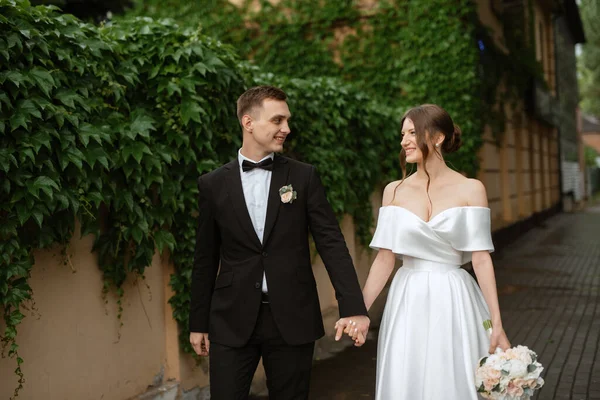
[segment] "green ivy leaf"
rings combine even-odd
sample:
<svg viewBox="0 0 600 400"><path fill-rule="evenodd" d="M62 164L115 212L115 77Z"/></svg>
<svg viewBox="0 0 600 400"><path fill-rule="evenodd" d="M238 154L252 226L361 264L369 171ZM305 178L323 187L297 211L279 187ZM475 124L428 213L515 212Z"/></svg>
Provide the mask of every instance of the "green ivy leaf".
<svg viewBox="0 0 600 400"><path fill-rule="evenodd" d="M60 90L60 91L56 93L54 97L66 106L71 108L75 108L75 103L76 101L81 104L82 103L81 98L81 96L80 96L72 90Z"/></svg>
<svg viewBox="0 0 600 400"><path fill-rule="evenodd" d="M13 83L18 89L23 83L27 82L27 78L24 75L17 71L6 71L8 72L0 73L0 84L2 84L7 80Z"/></svg>
<svg viewBox="0 0 600 400"><path fill-rule="evenodd" d="M0 92L0 111L2 111L2 104L4 103L7 107L9 109L13 109L12 104L10 100L5 92Z"/></svg>
<svg viewBox="0 0 600 400"><path fill-rule="evenodd" d="M130 127L130 132L126 135L132 139L134 139L138 135L148 138L150 135L150 131L156 128L152 125L155 123L154 119L140 110L136 110L132 116L133 120Z"/></svg>
<svg viewBox="0 0 600 400"><path fill-rule="evenodd" d="M36 209L31 212L31 215L40 228L42 227L43 219L44 218L43 214L40 210Z"/></svg>
<svg viewBox="0 0 600 400"><path fill-rule="evenodd" d="M10 315L8 321L11 325L15 326L19 324L25 316L17 309L18 310L14 310ZM18 345L14 347L18 348Z"/></svg>
<svg viewBox="0 0 600 400"><path fill-rule="evenodd" d="M147 145L147 144L138 141L130 144L122 150L122 154L124 160L126 163L131 155L139 164L144 154L152 155L153 154Z"/></svg>
<svg viewBox="0 0 600 400"><path fill-rule="evenodd" d="M28 114L35 117L39 119L41 119L41 114L39 110L37 108L33 101L26 99L28 100L20 100L17 104L17 111L15 112L19 113Z"/></svg>
<svg viewBox="0 0 600 400"><path fill-rule="evenodd" d="M7 41L8 49L10 49L16 46L19 48L19 52L23 50L23 47L21 39L16 33L13 33L7 37Z"/></svg>
<svg viewBox="0 0 600 400"><path fill-rule="evenodd" d="M87 147L90 141L90 139L94 139L98 144L103 145L107 142L110 143L112 142L109 134L103 131L103 127L99 127L86 122L81 124L78 131L79 137L85 147Z"/></svg>
<svg viewBox="0 0 600 400"><path fill-rule="evenodd" d="M96 207L100 207L98 206L105 200L101 193L97 192L88 192L86 196L88 199L89 200L93 202Z"/></svg>
<svg viewBox="0 0 600 400"><path fill-rule="evenodd" d="M11 189L11 185L10 180L6 179L5 179L3 180L2 181L2 189L4 193L9 194Z"/></svg>
<svg viewBox="0 0 600 400"><path fill-rule="evenodd" d="M126 192L123 194L123 198L128 207L128 210L132 210L134 208L134 204L133 197L131 193L132 192Z"/></svg>
<svg viewBox="0 0 600 400"><path fill-rule="evenodd" d="M35 179L31 185L28 184L28 190L34 197L39 198L39 191L42 190L46 195L52 199L54 190L59 191L59 187L57 183L49 177L45 176L40 176Z"/></svg>
<svg viewBox="0 0 600 400"><path fill-rule="evenodd" d="M137 226L133 226L129 231L135 242L139 244L141 242L143 237L143 233L141 229Z"/></svg>
<svg viewBox="0 0 600 400"><path fill-rule="evenodd" d="M187 126L190 120L190 119L199 123L201 122L200 113L206 113L202 107L196 102L188 98L182 100L181 106L180 115L184 124Z"/></svg>
<svg viewBox="0 0 600 400"><path fill-rule="evenodd" d="M61 128L63 127L64 123L64 114L63 114L59 112L55 114L55 118L57 122L58 127Z"/></svg>
<svg viewBox="0 0 600 400"><path fill-rule="evenodd" d="M68 113L63 116L76 128L80 127L79 126L80 121L79 117L75 114L70 114Z"/></svg>
<svg viewBox="0 0 600 400"><path fill-rule="evenodd" d="M104 168L108 170L109 168L108 154L106 152L102 147L94 147L96 148L91 148L85 151L84 155L85 159L89 165L93 168L96 162L99 162Z"/></svg>
<svg viewBox="0 0 600 400"><path fill-rule="evenodd" d="M58 208L59 210L63 209L67 209L69 206L69 202L68 197L60 193L56 193L55 192L54 197L57 202L59 207Z"/></svg>
<svg viewBox="0 0 600 400"><path fill-rule="evenodd" d="M51 74L47 71L40 68L35 68L29 71L29 75L32 81L36 83L37 85L48 98L50 95L50 91L55 87L55 82Z"/></svg>
<svg viewBox="0 0 600 400"><path fill-rule="evenodd" d="M28 124L31 120L29 116L25 113L21 111L16 111L12 116L9 121L9 122L11 126L11 132L13 132L20 127L22 127L28 130Z"/></svg>
<svg viewBox="0 0 600 400"><path fill-rule="evenodd" d="M160 230L154 233L154 238L156 245L157 249L162 253L166 247L171 251L173 251L176 243L173 234L167 231Z"/></svg>
<svg viewBox="0 0 600 400"><path fill-rule="evenodd" d="M82 161L83 163L84 156L82 152L76 148L69 148L66 153L67 158L69 161L77 166L79 170L81 170L83 166Z"/></svg>
<svg viewBox="0 0 600 400"><path fill-rule="evenodd" d="M42 146L46 147L48 150L52 150L51 145L51 138L49 133L41 130L38 134L32 135L29 139L29 143L34 149L36 154L38 153Z"/></svg>
<svg viewBox="0 0 600 400"><path fill-rule="evenodd" d="M21 203L17 203L15 206L17 213L17 217L21 226L25 224L25 223L29 218L31 214L27 206Z"/></svg>

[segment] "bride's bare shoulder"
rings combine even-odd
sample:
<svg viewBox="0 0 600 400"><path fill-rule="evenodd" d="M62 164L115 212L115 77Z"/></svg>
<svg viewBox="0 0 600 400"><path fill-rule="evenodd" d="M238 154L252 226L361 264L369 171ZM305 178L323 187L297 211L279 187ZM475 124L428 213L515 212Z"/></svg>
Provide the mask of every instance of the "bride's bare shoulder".
<svg viewBox="0 0 600 400"><path fill-rule="evenodd" d="M461 192L465 194L467 200L468 206L477 206L486 207L488 206L487 193L485 187L482 182L476 179L465 178L464 182L461 184L462 188Z"/></svg>
<svg viewBox="0 0 600 400"><path fill-rule="evenodd" d="M410 176L402 180L398 180L390 182L385 188L383 194L382 202L382 206L386 206L391 204L396 196L397 197L399 192L401 192L403 187L409 184L411 178Z"/></svg>

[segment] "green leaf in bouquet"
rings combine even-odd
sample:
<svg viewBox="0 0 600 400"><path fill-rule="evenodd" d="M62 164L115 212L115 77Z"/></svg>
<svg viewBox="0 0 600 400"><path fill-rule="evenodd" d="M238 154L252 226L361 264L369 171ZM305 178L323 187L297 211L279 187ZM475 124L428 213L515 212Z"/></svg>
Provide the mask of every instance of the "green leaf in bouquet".
<svg viewBox="0 0 600 400"><path fill-rule="evenodd" d="M480 360L479 365L480 367L484 365L486 362L488 358L489 357L484 357Z"/></svg>
<svg viewBox="0 0 600 400"><path fill-rule="evenodd" d="M537 366L536 365L532 363L527 366L527 372L530 373L536 370L537 368Z"/></svg>
<svg viewBox="0 0 600 400"><path fill-rule="evenodd" d="M537 354L535 352L531 351L530 350L530 354L532 361L532 363L535 363L537 360Z"/></svg>
<svg viewBox="0 0 600 400"><path fill-rule="evenodd" d="M483 383L478 387L477 392L480 393L484 393L486 392L484 384Z"/></svg>

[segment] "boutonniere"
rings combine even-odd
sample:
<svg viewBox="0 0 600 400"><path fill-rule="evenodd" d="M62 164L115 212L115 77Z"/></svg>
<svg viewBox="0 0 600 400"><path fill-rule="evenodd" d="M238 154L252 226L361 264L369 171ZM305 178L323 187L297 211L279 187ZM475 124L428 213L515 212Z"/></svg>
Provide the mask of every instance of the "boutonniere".
<svg viewBox="0 0 600 400"><path fill-rule="evenodd" d="M297 197L297 192L293 190L293 186L290 184L291 185L284 186L279 189L279 194L281 198L282 203L289 203L291 204Z"/></svg>

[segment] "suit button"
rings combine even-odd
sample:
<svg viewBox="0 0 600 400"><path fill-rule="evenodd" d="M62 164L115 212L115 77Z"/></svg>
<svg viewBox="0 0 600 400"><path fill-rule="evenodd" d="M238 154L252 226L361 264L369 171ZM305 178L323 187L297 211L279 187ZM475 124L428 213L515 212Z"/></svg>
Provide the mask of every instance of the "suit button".
<svg viewBox="0 0 600 400"><path fill-rule="evenodd" d="M255 288L257 289L261 288L261 284L260 282L256 282L255 284Z"/></svg>
<svg viewBox="0 0 600 400"><path fill-rule="evenodd" d="M265 257L269 256L268 255L268 253L266 252L262 252L262 256Z"/></svg>

